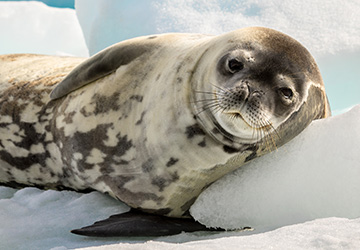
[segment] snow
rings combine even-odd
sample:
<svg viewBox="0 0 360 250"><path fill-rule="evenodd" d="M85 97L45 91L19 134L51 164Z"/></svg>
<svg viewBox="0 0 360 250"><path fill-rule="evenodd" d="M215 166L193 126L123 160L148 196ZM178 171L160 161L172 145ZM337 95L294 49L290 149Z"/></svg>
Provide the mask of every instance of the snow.
<svg viewBox="0 0 360 250"><path fill-rule="evenodd" d="M261 232L284 226L321 218L335 216L349 218L360 218L360 156L359 152L360 144L360 104L348 112L328 119L315 121L302 133L284 146L275 151L253 161L215 183L202 193L190 210L193 217L205 225L230 229L237 229L239 225L252 227Z"/></svg>
<svg viewBox="0 0 360 250"><path fill-rule="evenodd" d="M218 250L241 249L245 249L249 250L256 249L342 249L358 249L360 245L360 219L352 220L337 218L330 218L325 220L318 220L302 224L285 227L265 234L259 234L239 237L231 236L215 239L196 241L181 244L177 244L166 242L161 242L151 241L144 243L138 243L132 244L128 243L120 244L115 244L106 246L106 250L113 250L117 249L130 250L147 250L162 249L166 250L170 249L175 250L207 250L214 249ZM105 249L104 247L91 247L82 249L95 250Z"/></svg>
<svg viewBox="0 0 360 250"><path fill-rule="evenodd" d="M84 246L90 246L87 241L70 233L71 229L78 228L104 218L112 214L125 212L129 209L124 205L105 195L95 192L84 194L68 191L40 190L36 188L26 188L19 190L0 186L0 217L1 221L0 232L0 249L48 249L58 246L65 246L68 248L72 248ZM102 244L101 240L93 240L90 245L97 245ZM107 243L111 242L115 243L114 239L113 241L106 241Z"/></svg>
<svg viewBox="0 0 360 250"><path fill-rule="evenodd" d="M0 46L0 54L21 53L31 53L57 55L65 55L88 56L88 52L83 35L74 10L68 9L61 9L49 7L42 3L38 2L24 2L20 3L12 2L1 2L0 15L0 29L1 33Z"/></svg>
<svg viewBox="0 0 360 250"><path fill-rule="evenodd" d="M344 113L328 119L314 122L302 133L292 141L272 153L257 159L215 183L201 195L191 209L192 216L207 225L235 228L245 226L254 227L254 231L232 231L212 234L199 232L168 237L135 239L123 238L91 238L72 235L69 231L117 213L128 211L128 206L97 192L85 194L68 191L41 190L34 188L14 189L0 186L0 249L69 249L98 246L91 249L309 249L355 249L360 247L360 186L357 182L360 178L360 104L360 78L360 15L360 2L356 0L340 1L332 0L322 1L246 0L242 1L198 0L157 0L121 1L77 0L75 4L76 10L52 8L38 2L15 3L9 2L0 2L0 54L11 53L35 53L63 55L88 56L87 45L91 54L115 42L140 35L165 32L196 32L216 34L243 27L256 25L274 28L284 32L299 40L310 50L317 60L324 79L328 95L335 114ZM355 107L349 111L350 105Z"/></svg>

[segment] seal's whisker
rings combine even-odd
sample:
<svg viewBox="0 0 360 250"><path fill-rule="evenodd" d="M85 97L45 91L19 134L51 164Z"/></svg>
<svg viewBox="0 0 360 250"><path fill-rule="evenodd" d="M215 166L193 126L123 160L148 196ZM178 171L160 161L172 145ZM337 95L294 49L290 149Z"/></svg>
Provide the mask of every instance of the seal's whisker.
<svg viewBox="0 0 360 250"><path fill-rule="evenodd" d="M262 130L254 129L256 132L256 138L257 142L260 142L262 137L262 135L261 131Z"/></svg>
<svg viewBox="0 0 360 250"><path fill-rule="evenodd" d="M204 104L201 108L206 108L206 109L214 107L218 107L216 106L220 107L220 105L216 102L211 102L213 103L208 103Z"/></svg>
<svg viewBox="0 0 360 250"><path fill-rule="evenodd" d="M217 102L218 101L215 97L215 99L205 99L193 101L191 101L191 103L195 103L206 102L215 102L213 101Z"/></svg>
<svg viewBox="0 0 360 250"><path fill-rule="evenodd" d="M222 96L226 96L227 95L221 92L216 92L202 91L194 91L195 93L200 94L216 95Z"/></svg>
<svg viewBox="0 0 360 250"><path fill-rule="evenodd" d="M263 129L261 127L259 130L258 128L259 137L259 141L261 138L261 140L265 146L265 147L268 151L269 146L268 145L268 141L265 134ZM262 126L261 124L260 126ZM260 124L260 121L259 122Z"/></svg>
<svg viewBox="0 0 360 250"><path fill-rule="evenodd" d="M257 142L259 139L259 138L257 134L258 134L257 130L254 128L252 128L252 138L254 138Z"/></svg>
<svg viewBox="0 0 360 250"><path fill-rule="evenodd" d="M268 126L271 127L274 132L278 138L278 139L282 139L281 138L279 134L275 128L270 120L270 119L267 118L266 114L263 114L263 116L265 120L266 121Z"/></svg>
<svg viewBox="0 0 360 250"><path fill-rule="evenodd" d="M230 89L224 88L221 87L214 84L211 84L211 85L220 90L223 92L226 92L233 93Z"/></svg>
<svg viewBox="0 0 360 250"><path fill-rule="evenodd" d="M265 144L266 149L268 149L268 143L267 139L264 135L264 133L260 128L258 131L259 138L259 142L263 142L264 146Z"/></svg>
<svg viewBox="0 0 360 250"><path fill-rule="evenodd" d="M205 94L209 94L214 95L215 93L214 92L204 91L199 91L195 90L194 92L196 93Z"/></svg>
<svg viewBox="0 0 360 250"><path fill-rule="evenodd" d="M218 106L217 108L216 106L214 110L213 110L215 114L219 112L224 112L224 109L222 107Z"/></svg>
<svg viewBox="0 0 360 250"><path fill-rule="evenodd" d="M278 138L278 139L282 139L281 138L279 134L272 124L272 123L267 124L271 127L275 134Z"/></svg>
<svg viewBox="0 0 360 250"><path fill-rule="evenodd" d="M203 105L200 109L198 113L195 114L198 115L203 112L211 109L215 109L213 110L216 111L216 109L221 109L221 108L217 102L213 102L215 103L210 103Z"/></svg>
<svg viewBox="0 0 360 250"><path fill-rule="evenodd" d="M277 148L276 143L272 131L274 131L273 127L271 123L268 119L263 119L261 123L263 124L264 138L267 142L267 149L270 151L274 150L272 148L278 149Z"/></svg>

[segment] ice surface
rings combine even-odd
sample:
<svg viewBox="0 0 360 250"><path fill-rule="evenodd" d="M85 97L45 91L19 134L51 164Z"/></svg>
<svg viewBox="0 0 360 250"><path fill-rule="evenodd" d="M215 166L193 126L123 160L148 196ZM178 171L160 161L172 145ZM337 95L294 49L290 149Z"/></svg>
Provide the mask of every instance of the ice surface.
<svg viewBox="0 0 360 250"><path fill-rule="evenodd" d="M360 219L327 218L285 227L263 233L259 232L286 225L329 216L352 218L360 217L356 210L359 206L359 181L360 106L342 115L315 122L297 138L270 155L260 158L238 171L221 180L204 193L192 208L192 212L196 218L210 225L218 225L228 228L242 226L253 226L256 230L252 232L229 232L212 235L197 233L158 238L146 243L146 239L99 239L76 236L69 233L71 229L91 224L112 214L127 211L127 207L105 195L95 192L87 194L65 191L45 191L34 188L16 190L0 186L0 249L72 249L78 247L105 245L100 249L109 249L107 244L122 243L111 247L125 249L278 249L355 249L360 247ZM114 1L78 0L76 4L77 12L86 40L92 53L112 43L131 37L162 32L196 32L217 34L250 25L259 25L278 29L296 38L306 45L318 61L333 108L339 114L350 106L360 103L360 72L358 68L360 61L360 6L359 0L295 1L271 0L267 1L246 0L241 2L235 1L206 0L172 1L168 0L146 1ZM87 49L74 10L54 9L39 3L0 3L0 54L15 53L70 54L78 56L87 56Z"/></svg>
<svg viewBox="0 0 360 250"><path fill-rule="evenodd" d="M195 218L205 225L230 229L236 229L240 226L250 226L259 231L264 231L282 226L308 221L316 218L333 217L355 218L360 217L360 153L360 104L347 113L324 120L315 121L297 137L276 151L255 160L215 183L202 193L190 211Z"/></svg>
<svg viewBox="0 0 360 250"><path fill-rule="evenodd" d="M183 233L179 235L168 237L140 239L108 238L90 238L73 235L68 231L74 228L92 223L97 220L107 218L109 214L124 212L127 208L107 196L95 192L87 194L65 191L45 191L34 188L28 188L17 190L5 187L0 187L0 249L11 249L22 250L35 249L40 250L44 249L62 250L96 246L89 249L156 249L160 250L175 249L224 249L229 250L248 249L356 249L360 244L360 219L332 218L320 219L305 223L282 227L276 230L258 234L251 232L228 232L211 235L206 235L199 233L187 234Z"/></svg>
<svg viewBox="0 0 360 250"><path fill-rule="evenodd" d="M34 188L26 188L18 190L0 186L0 249L22 249L26 250L31 249L48 249L58 246L63 246L70 248L93 245L99 245L104 244L100 241L93 240L90 244L81 238L70 233L71 229L78 228L92 223L98 220L107 218L110 214L125 212L129 209L126 206L109 197L96 192L85 194L67 191L55 191L51 190L45 191ZM109 242L114 243L118 241L110 240Z"/></svg>
<svg viewBox="0 0 360 250"><path fill-rule="evenodd" d="M179 244L151 241L144 243L131 244L127 243L109 245L100 247L95 247L83 248L83 250L98 250L102 249L111 250L119 249L126 250L169 250L235 250L244 249L248 250L257 249L308 249L358 249L360 245L360 219L352 220L336 218L330 218L325 220L318 220L302 224L285 227L268 233L246 236L232 236L216 239L197 241Z"/></svg>
<svg viewBox="0 0 360 250"><path fill-rule="evenodd" d="M36 53L40 54L88 56L87 48L74 10L70 9L61 9L49 7L42 3L38 2L0 2L0 54L19 53Z"/></svg>

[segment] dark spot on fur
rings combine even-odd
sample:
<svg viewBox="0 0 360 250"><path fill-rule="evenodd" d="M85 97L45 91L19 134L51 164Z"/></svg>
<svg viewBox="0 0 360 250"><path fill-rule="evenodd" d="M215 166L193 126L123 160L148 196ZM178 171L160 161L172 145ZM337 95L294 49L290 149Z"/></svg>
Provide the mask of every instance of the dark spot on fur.
<svg viewBox="0 0 360 250"><path fill-rule="evenodd" d="M176 164L179 160L179 159L171 157L167 163L166 164L167 167L170 167Z"/></svg>
<svg viewBox="0 0 360 250"><path fill-rule="evenodd" d="M161 192L165 189L164 188L170 185L174 182L178 180L179 178L177 172L175 172L171 174L170 177L167 177L157 176L153 179L151 183L156 186L159 187L159 191Z"/></svg>
<svg viewBox="0 0 360 250"><path fill-rule="evenodd" d="M161 193L166 185L167 180L165 178L159 177L155 177L152 181L151 183L154 185L157 185L155 186L159 187L159 190Z"/></svg>
<svg viewBox="0 0 360 250"><path fill-rule="evenodd" d="M144 163L142 165L142 170L146 173L148 173L152 171L154 166L153 163L154 162L150 159L148 160Z"/></svg>
<svg viewBox="0 0 360 250"><path fill-rule="evenodd" d="M80 111L80 112L84 117L88 117L92 115L92 113L91 112L87 112L85 109L85 107L83 107Z"/></svg>
<svg viewBox="0 0 360 250"><path fill-rule="evenodd" d="M15 124L17 124L24 135L19 142L13 141L11 142L17 147L29 151L32 145L42 144L46 148L47 143L44 142L46 135L38 133L34 127L35 123L31 123L21 122L19 116L14 115L13 118ZM34 164L38 163L44 165L47 158L51 156L49 154L46 150L44 153L36 154L29 154L25 157L15 157L4 148L4 145L0 144L0 158L16 168L24 170L30 167Z"/></svg>
<svg viewBox="0 0 360 250"><path fill-rule="evenodd" d="M136 125L140 125L141 124L146 113L146 111L143 111L140 118L135 124Z"/></svg>
<svg viewBox="0 0 360 250"><path fill-rule="evenodd" d="M119 159L121 160L114 160L115 162L121 165L127 165L131 162L125 160Z"/></svg>
<svg viewBox="0 0 360 250"><path fill-rule="evenodd" d="M55 140L63 143L63 148L61 149L62 159L65 165L70 165L70 159L73 159L73 152L79 152L83 155L82 159L77 160L77 167L79 171L83 171L94 168L95 164L89 164L86 160L91 154L93 149L99 149L103 155L103 162L95 165L99 166L102 173L108 174L114 171L112 165L117 164L121 161L121 156L125 155L127 151L133 147L132 141L128 139L127 135L122 136L119 132L116 136L117 140L117 144L113 146L106 146L106 142L108 139L107 131L114 126L111 124L99 124L97 127L85 133L77 132L71 137L65 137L63 129L57 130L56 129ZM72 168L69 168L69 175L74 175ZM66 167L62 168L66 170Z"/></svg>
<svg viewBox="0 0 360 250"><path fill-rule="evenodd" d="M73 117L76 113L76 111L72 111L72 112L66 114L65 118L62 120L67 124L73 123Z"/></svg>
<svg viewBox="0 0 360 250"><path fill-rule="evenodd" d="M194 137L194 136L201 135L205 135L205 133L202 128L197 124L193 124L195 125L189 126L186 128L186 132L185 132L186 134L188 139L190 139Z"/></svg>
<svg viewBox="0 0 360 250"><path fill-rule="evenodd" d="M132 100L134 100L138 102L142 102L143 100L143 96L139 95L133 95L129 98Z"/></svg>
<svg viewBox="0 0 360 250"><path fill-rule="evenodd" d="M231 154L239 152L239 150L228 146L226 145L224 145L223 148L223 150L227 153Z"/></svg>
<svg viewBox="0 0 360 250"><path fill-rule="evenodd" d="M157 38L157 36L151 36L147 38L149 39L149 40Z"/></svg>
<svg viewBox="0 0 360 250"><path fill-rule="evenodd" d="M177 68L176 71L176 73L179 73L184 64L185 63L180 63Z"/></svg>
<svg viewBox="0 0 360 250"><path fill-rule="evenodd" d="M178 84L181 84L183 82L183 78L179 77L176 79L176 80Z"/></svg>
<svg viewBox="0 0 360 250"><path fill-rule="evenodd" d="M206 143L205 138L199 143L197 144L201 147L206 147Z"/></svg>
<svg viewBox="0 0 360 250"><path fill-rule="evenodd" d="M118 93L113 93L110 97L108 96L104 96L97 94L94 95L93 98L95 100L96 104L94 114L96 115L102 113L106 113L112 110L116 111L119 110L120 106L117 102L118 102L120 93L116 92Z"/></svg>
<svg viewBox="0 0 360 250"><path fill-rule="evenodd" d="M113 180L115 184L118 189L122 189L127 182L128 184L128 182L133 180L136 177L132 176L116 176Z"/></svg>
<svg viewBox="0 0 360 250"><path fill-rule="evenodd" d="M213 134L219 134L220 132L217 128L213 128L212 131Z"/></svg>
<svg viewBox="0 0 360 250"><path fill-rule="evenodd" d="M110 187L112 191L114 191L116 197L120 200L128 204L142 204L144 201L149 200L153 201L158 204L164 199L162 196L158 196L152 192L134 192L130 190L125 187L126 183L130 182L136 178L136 176L117 176L111 177L107 175L105 175L101 177L104 182Z"/></svg>

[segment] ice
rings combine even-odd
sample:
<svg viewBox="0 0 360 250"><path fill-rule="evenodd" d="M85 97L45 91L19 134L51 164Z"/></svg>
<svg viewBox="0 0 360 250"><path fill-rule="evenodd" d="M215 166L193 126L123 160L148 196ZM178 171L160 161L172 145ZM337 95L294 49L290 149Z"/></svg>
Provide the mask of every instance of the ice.
<svg viewBox="0 0 360 250"><path fill-rule="evenodd" d="M191 215L202 223L209 226L231 229L239 228L239 225L252 227L261 232L287 225L304 222L318 218L333 217L355 218L360 217L360 156L359 152L360 144L360 104L348 112L325 120L315 121L297 137L276 151L255 160L215 183L202 193L191 209Z"/></svg>
<svg viewBox="0 0 360 250"><path fill-rule="evenodd" d="M1 2L0 13L0 54L19 53L31 53L57 55L65 55L88 56L88 53L84 38L74 10L70 9L61 9L49 7L42 3L38 2Z"/></svg>
<svg viewBox="0 0 360 250"><path fill-rule="evenodd" d="M100 238L89 238L72 235L69 231L128 209L125 205L105 195L95 192L84 194L67 191L45 191L30 187L19 190L0 186L0 249L71 249L89 246L100 246L94 249L311 249L357 249L360 244L359 195L360 106L348 111L349 107L360 103L360 72L358 68L360 61L360 6L359 0L338 1L334 0L320 1L246 0L242 1L218 0L155 0L123 1L76 0L76 10L50 8L44 4L31 2L23 3L0 2L0 54L15 53L32 53L87 56L86 43L92 54L113 43L136 36L166 32L195 32L217 34L247 26L266 26L285 32L302 42L316 58L323 75L328 95L335 114L344 113L322 121L316 121L298 137L275 152L258 159L216 183L202 194L191 210L195 218L208 225L236 228L249 225L256 230L249 232L228 232L213 234L198 233L148 239Z"/></svg>
<svg viewBox="0 0 360 250"><path fill-rule="evenodd" d="M186 1L158 0L149 1L145 0L134 1L130 0L109 0L105 1L93 0L77 0L75 5L91 54L102 49L107 45L137 36L156 33L173 32L188 32L218 34L248 26L261 26L270 27L286 33L301 41L316 56L359 48L360 44L359 34L360 26L359 17L360 5L357 0L342 1L340 5L337 0L327 0L315 1L311 0L295 1L270 0L266 1L247 0L243 1L219 0L190 0Z"/></svg>
<svg viewBox="0 0 360 250"><path fill-rule="evenodd" d="M58 246L63 246L70 248L85 246L89 245L86 241L82 242L81 238L70 233L71 229L78 228L83 226L108 217L109 215L128 211L128 207L107 196L94 192L88 194L84 194L68 191L57 191L51 190L45 191L34 188L26 188L19 190L0 186L0 249L48 249ZM90 245L101 245L101 242L93 241ZM114 243L118 241L110 240L109 242Z"/></svg>
<svg viewBox="0 0 360 250"><path fill-rule="evenodd" d="M108 46L121 41L138 36L157 33L156 24L155 24L157 12L156 8L153 5L153 1L146 0L128 1L116 1L110 0L105 1L91 0L80 1L78 0L74 3L80 24L83 30L84 36L91 55L99 51Z"/></svg>
<svg viewBox="0 0 360 250"><path fill-rule="evenodd" d="M126 250L169 250L200 250L233 250L244 249L248 250L257 249L312 249L358 249L360 245L360 219L352 220L337 218L330 218L325 220L317 220L302 224L285 227L268 233L245 236L232 236L215 239L196 241L180 244L164 242L151 241L144 243L129 244L129 243L116 244L98 247L84 248L82 250L100 250L104 249L109 250L115 250L119 249Z"/></svg>

